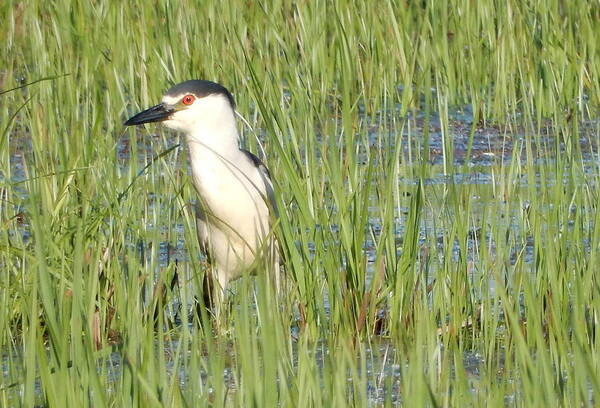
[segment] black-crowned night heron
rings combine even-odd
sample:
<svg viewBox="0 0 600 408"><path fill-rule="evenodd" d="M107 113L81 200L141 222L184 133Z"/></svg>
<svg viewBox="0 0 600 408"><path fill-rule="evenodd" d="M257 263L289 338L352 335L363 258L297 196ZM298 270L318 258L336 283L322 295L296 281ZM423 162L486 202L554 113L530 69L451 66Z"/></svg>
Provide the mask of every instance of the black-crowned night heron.
<svg viewBox="0 0 600 408"><path fill-rule="evenodd" d="M277 213L269 171L255 155L239 147L240 137L236 126L234 97L226 88L214 82L203 80L188 80L170 88L163 97L161 103L137 114L124 122L126 126L155 122L161 122L167 127L184 133L188 143L194 183L198 193L200 203L196 212L199 241L211 264L213 278L217 279L218 285L209 285L213 304L220 305L225 290L229 282L242 276L245 271L252 272L271 269L277 280L279 264L277 247L272 231L273 218Z"/></svg>

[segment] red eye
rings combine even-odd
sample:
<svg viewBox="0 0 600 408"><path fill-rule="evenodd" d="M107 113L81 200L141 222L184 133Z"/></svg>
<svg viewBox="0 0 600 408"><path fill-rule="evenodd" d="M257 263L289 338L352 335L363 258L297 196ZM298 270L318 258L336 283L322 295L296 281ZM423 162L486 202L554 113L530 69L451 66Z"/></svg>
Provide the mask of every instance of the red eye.
<svg viewBox="0 0 600 408"><path fill-rule="evenodd" d="M190 94L183 97L182 102L185 105L190 105L194 102L195 98L193 95Z"/></svg>

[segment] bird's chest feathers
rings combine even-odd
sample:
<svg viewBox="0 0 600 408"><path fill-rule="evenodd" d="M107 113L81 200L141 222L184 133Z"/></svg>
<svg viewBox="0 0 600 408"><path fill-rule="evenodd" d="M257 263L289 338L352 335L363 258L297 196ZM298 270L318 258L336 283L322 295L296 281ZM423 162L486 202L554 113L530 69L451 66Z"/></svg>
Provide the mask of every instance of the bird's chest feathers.
<svg viewBox="0 0 600 408"><path fill-rule="evenodd" d="M235 140L226 145L220 146L215 142L219 140L223 142L230 138L223 137L210 137L205 133L198 136L189 138L190 160L195 184L199 194L210 204L210 201L222 199L231 187L232 181L235 181L235 176L238 172L236 162L238 159L235 154L238 150Z"/></svg>
<svg viewBox="0 0 600 408"><path fill-rule="evenodd" d="M215 155L207 155L201 158L192 156L192 166L194 181L202 202L206 210L216 217L231 222L240 222L245 218L251 217L256 210L256 203L262 204L262 200L255 186L256 180L252 180L252 171L244 160L244 156L229 158L219 157Z"/></svg>
<svg viewBox="0 0 600 408"><path fill-rule="evenodd" d="M235 189L239 183L232 173L233 170L226 167L221 164L213 163L205 163L205 164L193 170L194 178L198 192L209 205L213 202L223 203L229 197L230 192Z"/></svg>
<svg viewBox="0 0 600 408"><path fill-rule="evenodd" d="M232 191L240 188L239 173L237 178L236 176L237 171L233 165L227 165L221 162L210 161L208 160L194 165L192 165L194 179L198 192L206 203L212 207L217 207L230 201Z"/></svg>

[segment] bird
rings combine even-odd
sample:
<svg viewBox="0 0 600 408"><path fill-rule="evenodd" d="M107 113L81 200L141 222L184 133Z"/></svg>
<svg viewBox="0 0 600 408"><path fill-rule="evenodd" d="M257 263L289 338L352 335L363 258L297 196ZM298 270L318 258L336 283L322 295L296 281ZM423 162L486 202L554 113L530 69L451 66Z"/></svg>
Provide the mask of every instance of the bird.
<svg viewBox="0 0 600 408"><path fill-rule="evenodd" d="M222 85L212 81L195 79L179 83L166 91L160 103L136 114L124 122L124 126L135 126L149 123L160 122L168 128L184 134L188 148L193 182L198 195L198 203L195 207L197 233L201 249L207 257L210 267L204 281L204 303L217 314L223 301L228 284L247 272L256 274L260 270L270 269L278 283L279 277L279 252L274 232L274 223L278 216L271 174L263 162L255 155L240 147L240 134L237 129L235 103L232 93Z"/></svg>

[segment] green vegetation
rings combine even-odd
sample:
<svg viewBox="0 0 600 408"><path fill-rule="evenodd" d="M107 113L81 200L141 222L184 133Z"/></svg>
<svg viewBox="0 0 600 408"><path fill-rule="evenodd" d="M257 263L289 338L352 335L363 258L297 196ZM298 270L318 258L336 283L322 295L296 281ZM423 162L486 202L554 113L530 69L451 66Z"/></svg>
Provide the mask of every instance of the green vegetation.
<svg viewBox="0 0 600 408"><path fill-rule="evenodd" d="M600 141L600 6L597 1L331 1L139 1L0 1L0 243L0 347L1 353L0 406L257 406L456 406L592 406L600 397L599 316L600 215L597 146ZM277 295L265 277L245 278L233 284L229 316L216 331L206 319L199 328L182 309L176 322L176 304L191 305L203 273L190 205L195 194L187 172L185 148L166 151L178 143L177 137L155 126L126 130L121 123L133 112L155 103L169 85L192 77L216 80L234 91L240 112L253 128L242 125L247 148L258 153L257 137L263 140L269 167L275 176L281 212L279 236L287 261L287 290ZM180 286L160 290L178 270Z"/></svg>

